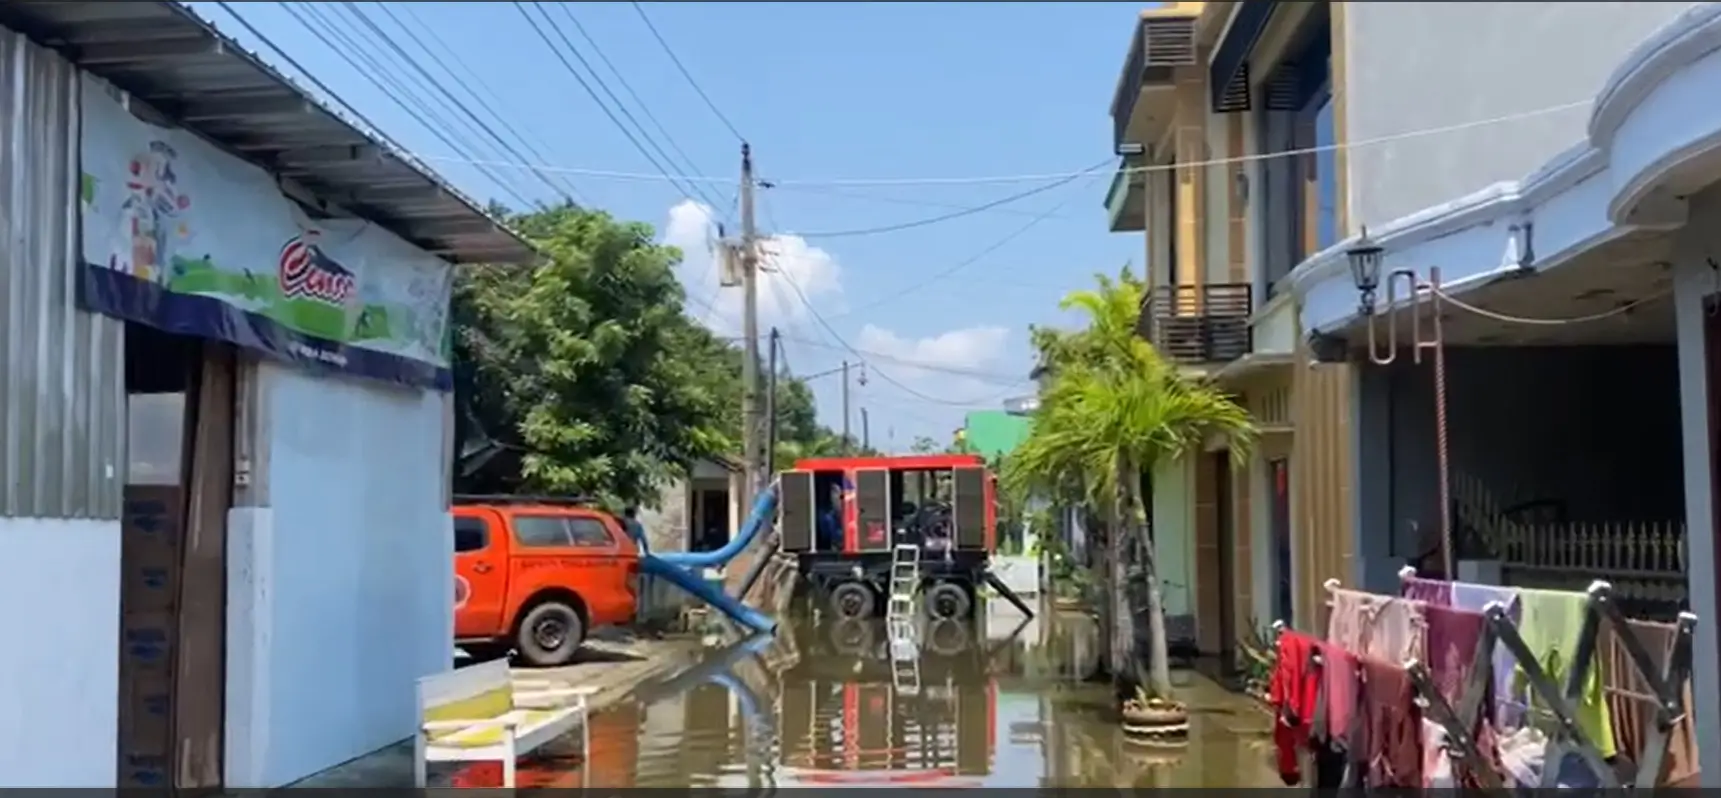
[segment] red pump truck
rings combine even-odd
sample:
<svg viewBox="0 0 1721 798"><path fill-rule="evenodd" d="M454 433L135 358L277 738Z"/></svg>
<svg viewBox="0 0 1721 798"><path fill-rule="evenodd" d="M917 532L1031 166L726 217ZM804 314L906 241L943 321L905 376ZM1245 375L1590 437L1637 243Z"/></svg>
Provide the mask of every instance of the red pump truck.
<svg viewBox="0 0 1721 798"><path fill-rule="evenodd" d="M979 455L913 455L909 456L804 459L781 475L778 526L781 551L798 556L803 581L818 606L843 618L870 618L883 612L888 594L893 553L899 544L918 546L922 604L931 618L968 617L978 605L978 587L985 583L1031 616L1031 610L988 569L996 543L996 481Z"/></svg>

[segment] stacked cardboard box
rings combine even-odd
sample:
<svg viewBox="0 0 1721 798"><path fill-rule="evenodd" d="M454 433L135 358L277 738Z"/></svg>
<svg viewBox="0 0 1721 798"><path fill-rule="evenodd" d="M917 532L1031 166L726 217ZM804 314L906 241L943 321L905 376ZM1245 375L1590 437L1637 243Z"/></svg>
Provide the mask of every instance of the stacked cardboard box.
<svg viewBox="0 0 1721 798"><path fill-rule="evenodd" d="M120 688L118 765L119 787L171 787L173 694L177 612L184 522L184 491L176 486L126 486L124 496L120 662Z"/></svg>

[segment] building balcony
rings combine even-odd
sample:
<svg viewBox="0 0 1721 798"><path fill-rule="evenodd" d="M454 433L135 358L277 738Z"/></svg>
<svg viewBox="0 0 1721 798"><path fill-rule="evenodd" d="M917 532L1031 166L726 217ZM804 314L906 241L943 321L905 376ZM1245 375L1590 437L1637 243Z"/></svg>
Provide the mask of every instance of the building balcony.
<svg viewBox="0 0 1721 798"><path fill-rule="evenodd" d="M1174 83L1176 68L1197 66L1196 28L1203 4L1198 2L1181 2L1141 12L1115 93L1111 109L1114 126L1114 148L1130 143L1151 145L1169 123L1175 106Z"/></svg>
<svg viewBox="0 0 1721 798"><path fill-rule="evenodd" d="M1250 318L1252 311L1252 285L1245 283L1216 283L1201 285L1160 286L1152 288L1144 298L1141 314L1138 318L1138 331L1168 360L1183 365L1203 365L1228 363L1251 353L1252 340Z"/></svg>
<svg viewBox="0 0 1721 798"><path fill-rule="evenodd" d="M1128 170L1140 166L1141 158L1125 158L1119 165L1107 193L1105 203L1111 232L1138 232L1146 229L1147 189L1147 173L1140 171L1132 172Z"/></svg>

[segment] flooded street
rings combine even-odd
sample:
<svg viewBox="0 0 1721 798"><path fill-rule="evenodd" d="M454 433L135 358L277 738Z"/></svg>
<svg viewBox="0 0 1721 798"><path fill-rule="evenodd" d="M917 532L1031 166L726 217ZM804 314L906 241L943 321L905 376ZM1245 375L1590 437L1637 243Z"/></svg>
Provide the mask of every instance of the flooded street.
<svg viewBox="0 0 1721 798"><path fill-rule="evenodd" d="M593 715L589 761L581 761L577 741L566 754L521 761L520 787L974 786L979 787L1228 787L1281 786L1272 769L1269 717L1252 702L1189 670L1174 673L1180 697L1191 706L1191 732L1185 744L1166 748L1125 737L1111 710L1108 685L1089 681L1100 653L1092 619L1078 614L1024 622L1020 616L992 614L971 624L948 621L920 630L918 658L893 657L884 621L798 626L781 634L715 649L690 670L641 688L636 695ZM473 765L452 776L458 786L493 786L500 771Z"/></svg>

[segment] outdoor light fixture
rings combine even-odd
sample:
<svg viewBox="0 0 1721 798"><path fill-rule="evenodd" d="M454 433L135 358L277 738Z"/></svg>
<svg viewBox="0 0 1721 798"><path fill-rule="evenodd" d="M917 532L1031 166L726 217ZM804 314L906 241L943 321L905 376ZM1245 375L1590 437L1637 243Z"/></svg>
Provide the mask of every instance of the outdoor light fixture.
<svg viewBox="0 0 1721 798"><path fill-rule="evenodd" d="M1125 142L1117 144L1114 148L1114 154L1120 157L1138 157L1144 155L1146 150L1143 144L1135 142Z"/></svg>
<svg viewBox="0 0 1721 798"><path fill-rule="evenodd" d="M1379 285L1380 271L1384 250L1370 238L1366 226L1362 228L1360 238L1346 252L1353 281L1360 294L1360 314L1371 317L1375 310L1375 293Z"/></svg>
<svg viewBox="0 0 1721 798"><path fill-rule="evenodd" d="M1398 320L1394 315L1399 298L1396 289L1402 281L1407 290L1404 297L1410 319L1413 361L1420 366L1425 349L1432 353L1440 523L1440 550L1445 579L1455 578L1455 556L1452 535L1445 365L1441 311L1440 271L1438 267L1429 267L1426 282L1411 268L1396 269L1385 275L1385 313L1377 313L1376 290L1381 288L1383 248L1370 239L1365 226L1359 238L1346 252L1351 275L1359 294L1359 312L1366 324L1369 360L1380 366L1393 364L1398 353ZM1430 328L1426 336L1423 327L1423 295L1431 307ZM1382 316L1387 327L1384 350L1380 349L1376 328Z"/></svg>

